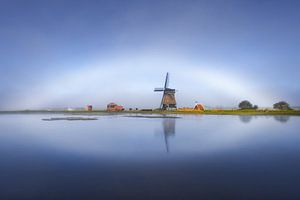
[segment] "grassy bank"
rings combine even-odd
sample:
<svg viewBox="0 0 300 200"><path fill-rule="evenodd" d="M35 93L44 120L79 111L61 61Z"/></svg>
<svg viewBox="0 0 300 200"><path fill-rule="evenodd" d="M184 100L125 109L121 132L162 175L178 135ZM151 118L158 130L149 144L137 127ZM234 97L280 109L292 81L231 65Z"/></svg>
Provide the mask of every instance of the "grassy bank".
<svg viewBox="0 0 300 200"><path fill-rule="evenodd" d="M300 116L300 110L212 110L198 111L194 110L184 111L179 110L169 111L155 111L157 110L149 112L135 111L131 111L128 113L144 113L163 114L186 114L213 115L291 115Z"/></svg>
<svg viewBox="0 0 300 200"><path fill-rule="evenodd" d="M207 110L203 111L189 111L186 113L195 113L211 115L295 115L300 116L300 110ZM185 111L179 111L179 113L185 113Z"/></svg>

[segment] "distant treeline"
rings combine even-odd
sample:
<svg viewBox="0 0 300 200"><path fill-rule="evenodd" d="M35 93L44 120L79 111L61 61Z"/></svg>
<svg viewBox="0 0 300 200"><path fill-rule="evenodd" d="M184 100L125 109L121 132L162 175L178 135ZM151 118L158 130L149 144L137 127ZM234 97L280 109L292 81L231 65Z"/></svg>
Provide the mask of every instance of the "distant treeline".
<svg viewBox="0 0 300 200"><path fill-rule="evenodd" d="M279 110L292 110L292 109L288 103L284 101L279 101L281 102L278 102L274 104L273 103L273 108ZM247 100L243 100L245 101L240 102L238 106L241 109L253 109L255 110L259 108L257 105L253 105L250 101Z"/></svg>

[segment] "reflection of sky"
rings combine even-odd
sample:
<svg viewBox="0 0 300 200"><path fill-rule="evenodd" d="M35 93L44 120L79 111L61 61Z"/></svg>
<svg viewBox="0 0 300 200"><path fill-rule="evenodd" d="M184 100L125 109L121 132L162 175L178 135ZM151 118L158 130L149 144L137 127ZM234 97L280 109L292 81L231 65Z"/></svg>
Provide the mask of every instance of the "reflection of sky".
<svg viewBox="0 0 300 200"><path fill-rule="evenodd" d="M98 121L44 121L40 119L54 117L54 115L0 115L0 147L1 169L0 193L1 199L136 199L140 199L144 196L149 199L243 199L247 197L251 199L260 199L263 193L264 199L276 199L283 196L287 199L298 199L299 193L299 154L300 150L299 117L291 117L284 123L271 116L253 116L250 121L244 122L237 116L186 116L169 120L161 118L139 118L116 116L100 116ZM169 153L166 152L163 133L172 135L168 140L170 147ZM175 128L173 134L173 121Z"/></svg>
<svg viewBox="0 0 300 200"><path fill-rule="evenodd" d="M117 101L129 107L156 107L161 95L153 93L153 88L162 86L164 75L168 70L171 74L170 86L178 89L178 106L191 106L196 101L212 106L236 106L240 100L247 99L260 106L270 106L276 101L285 100L296 106L299 101L300 87L298 83L299 65L299 37L300 32L298 24L300 18L298 1L250 1L244 2L232 0L226 1L158 1L154 3L150 1L91 1L87 3L83 1L32 1L2 1L0 7L0 81L0 109L60 107L79 107L90 103L97 107L103 108L109 101Z"/></svg>
<svg viewBox="0 0 300 200"><path fill-rule="evenodd" d="M32 149L38 152L43 149L55 154L68 154L98 157L116 158L120 159L129 157L134 158L143 158L147 159L165 157L166 153L164 135L163 119L130 118L119 116L99 116L99 120L95 121L42 121L41 118L46 118L50 116L32 115L0 115L1 135L1 143L6 152L13 147L13 151L24 150L25 152ZM299 140L300 138L295 134L299 127L299 117L291 117L286 123L282 123L271 117L253 117L250 122L246 123L240 120L238 116L187 116L185 117L176 119L176 128L174 134L168 138L168 144L170 148L170 154L174 157L188 155L209 155L213 153L222 154L226 152L237 152L252 149L269 148L267 147L276 145L293 147L290 145Z"/></svg>

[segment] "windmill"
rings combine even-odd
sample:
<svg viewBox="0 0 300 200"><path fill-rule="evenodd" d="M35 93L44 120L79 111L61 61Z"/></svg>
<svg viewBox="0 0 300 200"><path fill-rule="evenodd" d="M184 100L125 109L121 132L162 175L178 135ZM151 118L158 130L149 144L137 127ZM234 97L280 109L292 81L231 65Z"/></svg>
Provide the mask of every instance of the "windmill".
<svg viewBox="0 0 300 200"><path fill-rule="evenodd" d="M169 109L176 108L175 91L175 89L172 89L168 87L169 81L169 73L167 73L166 76L164 88L156 88L155 87L154 92L163 92L162 101L161 99L160 109L165 110Z"/></svg>

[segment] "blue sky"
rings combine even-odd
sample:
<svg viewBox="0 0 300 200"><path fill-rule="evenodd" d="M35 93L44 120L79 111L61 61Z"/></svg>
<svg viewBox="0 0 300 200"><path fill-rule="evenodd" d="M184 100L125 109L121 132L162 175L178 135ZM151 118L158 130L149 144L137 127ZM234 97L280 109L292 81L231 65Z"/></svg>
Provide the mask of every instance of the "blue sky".
<svg viewBox="0 0 300 200"><path fill-rule="evenodd" d="M116 102L129 107L157 107L160 101L161 94L153 92L153 88L162 86L166 72L171 72L170 86L177 89L178 106L192 106L196 100L208 106L234 107L242 100L247 99L259 106L270 106L277 101L286 100L292 105L300 105L300 91L299 77L300 71L300 24L300 1L242 0L183 1L170 0L160 1L156 0L82 1L62 1L0 0L0 109L24 109L60 107L82 107L92 103L95 107L104 108L108 102Z"/></svg>

